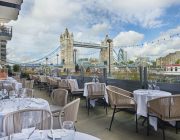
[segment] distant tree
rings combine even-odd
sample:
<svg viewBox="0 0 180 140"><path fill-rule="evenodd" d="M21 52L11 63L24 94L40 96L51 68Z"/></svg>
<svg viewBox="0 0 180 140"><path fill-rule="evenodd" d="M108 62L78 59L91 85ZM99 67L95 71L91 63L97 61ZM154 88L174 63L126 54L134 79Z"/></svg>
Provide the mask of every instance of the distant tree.
<svg viewBox="0 0 180 140"><path fill-rule="evenodd" d="M176 64L180 64L180 59L179 59L174 63Z"/></svg>
<svg viewBox="0 0 180 140"><path fill-rule="evenodd" d="M75 67L75 72L78 72L79 70L79 65L77 63Z"/></svg>
<svg viewBox="0 0 180 140"><path fill-rule="evenodd" d="M129 59L128 64L133 64L135 62L131 60L130 61Z"/></svg>
<svg viewBox="0 0 180 140"><path fill-rule="evenodd" d="M7 65L6 67L8 70L8 75L11 76L12 76L12 70L11 66Z"/></svg>
<svg viewBox="0 0 180 140"><path fill-rule="evenodd" d="M65 63L65 59L62 59L62 65L66 64Z"/></svg>
<svg viewBox="0 0 180 140"><path fill-rule="evenodd" d="M90 67L87 67L86 72L90 72Z"/></svg>
<svg viewBox="0 0 180 140"><path fill-rule="evenodd" d="M16 64L14 65L13 66L13 71L15 72L19 72L20 70L20 65Z"/></svg>

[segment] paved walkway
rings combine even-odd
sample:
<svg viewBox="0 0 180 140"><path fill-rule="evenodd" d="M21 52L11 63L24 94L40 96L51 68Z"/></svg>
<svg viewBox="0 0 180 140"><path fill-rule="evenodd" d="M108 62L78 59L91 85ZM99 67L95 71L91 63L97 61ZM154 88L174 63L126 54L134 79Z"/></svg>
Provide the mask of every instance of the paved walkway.
<svg viewBox="0 0 180 140"><path fill-rule="evenodd" d="M100 139L105 140L161 140L162 138L162 130L160 129L156 132L152 129L151 128L150 136L146 137L146 127L141 125L143 120L139 120L139 133L135 133L135 127L134 115L127 112L122 112L116 113L116 115L110 132L108 129L111 118L112 113L112 109L108 107L108 115L106 115L105 110L103 106L97 106L94 108L90 109L90 113L88 117L86 106L85 108L85 99L81 98L80 106L78 116L78 122L75 124L78 131L90 134L100 138ZM166 136L166 140L180 140L180 128L179 130L179 134L175 134L175 128L170 128L172 127L167 126L167 128L165 131ZM51 104L51 100L47 92L43 90L35 89L34 93L36 98L37 97L43 98L50 102ZM54 128L59 128L59 126L57 120L58 119L54 119Z"/></svg>

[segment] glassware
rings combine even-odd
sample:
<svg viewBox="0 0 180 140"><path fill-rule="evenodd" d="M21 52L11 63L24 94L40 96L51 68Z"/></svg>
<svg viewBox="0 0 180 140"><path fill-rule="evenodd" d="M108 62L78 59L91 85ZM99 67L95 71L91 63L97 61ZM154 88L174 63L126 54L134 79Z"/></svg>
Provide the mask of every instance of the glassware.
<svg viewBox="0 0 180 140"><path fill-rule="evenodd" d="M96 77L94 75L92 81L93 82L97 81L96 80Z"/></svg>
<svg viewBox="0 0 180 140"><path fill-rule="evenodd" d="M62 138L62 140L74 140L75 133L75 129L74 124L72 121L64 121L63 123L63 127L62 128L69 131L67 131L68 135L67 136Z"/></svg>
<svg viewBox="0 0 180 140"><path fill-rule="evenodd" d="M99 83L98 75L97 77L96 75L95 82L98 82Z"/></svg>

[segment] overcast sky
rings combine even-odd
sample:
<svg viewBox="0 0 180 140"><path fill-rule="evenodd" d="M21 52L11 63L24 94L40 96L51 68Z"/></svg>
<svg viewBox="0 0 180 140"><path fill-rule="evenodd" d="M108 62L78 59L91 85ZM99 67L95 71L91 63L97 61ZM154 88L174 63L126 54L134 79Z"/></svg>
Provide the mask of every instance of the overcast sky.
<svg viewBox="0 0 180 140"><path fill-rule="evenodd" d="M180 33L180 0L24 0L20 14L17 21L12 21L8 24L13 26L13 35L12 40L8 42L7 47L8 59L20 62L26 62L40 58L57 48L60 44L59 39L60 34L63 33L66 27L74 34L74 40L100 43L104 38L107 33L114 42L114 46L120 46L127 51L128 57L130 59L134 59L139 56L146 56L154 59L158 57L167 55L168 53L180 50L180 36L169 37L172 35ZM82 49L81 53L88 54L89 50L86 49ZM96 50L92 50L90 54L83 57L93 57L92 51L96 52ZM144 45L133 46L137 44L142 44Z"/></svg>

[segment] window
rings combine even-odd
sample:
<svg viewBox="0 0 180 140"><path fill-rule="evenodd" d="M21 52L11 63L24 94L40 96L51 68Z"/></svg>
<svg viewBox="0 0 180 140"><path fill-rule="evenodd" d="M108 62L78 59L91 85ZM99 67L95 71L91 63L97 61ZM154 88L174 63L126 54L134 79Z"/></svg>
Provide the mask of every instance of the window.
<svg viewBox="0 0 180 140"><path fill-rule="evenodd" d="M175 71L177 71L177 67L175 67Z"/></svg>

